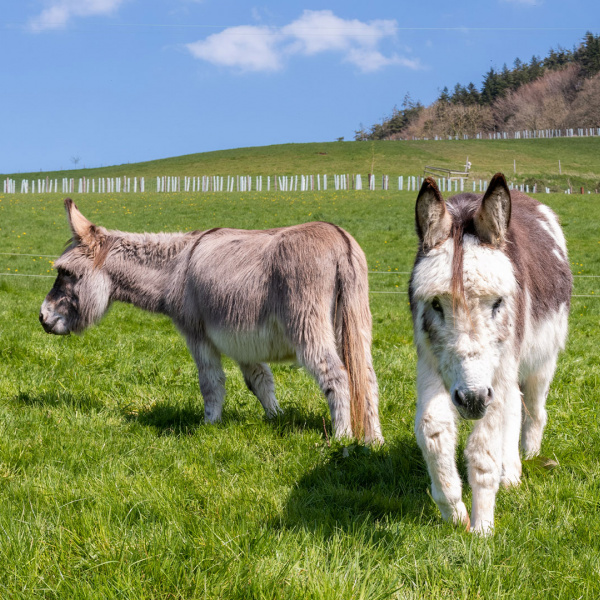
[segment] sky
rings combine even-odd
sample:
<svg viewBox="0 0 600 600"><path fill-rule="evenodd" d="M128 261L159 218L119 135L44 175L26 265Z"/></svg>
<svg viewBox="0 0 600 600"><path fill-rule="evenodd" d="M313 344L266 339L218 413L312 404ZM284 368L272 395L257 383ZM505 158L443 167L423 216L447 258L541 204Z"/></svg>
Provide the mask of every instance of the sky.
<svg viewBox="0 0 600 600"><path fill-rule="evenodd" d="M551 48L571 48L580 42L587 30L600 34L600 2L596 0L486 0L455 2L444 0L388 0L311 2L262 0L257 4L233 0L2 0L0 31L0 174L116 165L224 149L276 144L352 140L355 130L381 121L403 102L406 95L427 105L435 100L442 88L472 82L479 88L487 70L512 65L517 57L524 61L545 56Z"/></svg>

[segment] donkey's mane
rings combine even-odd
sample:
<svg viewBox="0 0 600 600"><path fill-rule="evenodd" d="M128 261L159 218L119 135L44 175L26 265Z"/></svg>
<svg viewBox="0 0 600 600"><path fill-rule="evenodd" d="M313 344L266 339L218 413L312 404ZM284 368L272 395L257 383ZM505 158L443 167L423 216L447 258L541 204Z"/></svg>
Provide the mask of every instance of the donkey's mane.
<svg viewBox="0 0 600 600"><path fill-rule="evenodd" d="M179 255L200 232L182 233L132 233L115 230L109 231L97 250L94 262L95 267L101 267L110 255L122 254L142 264L159 266Z"/></svg>
<svg viewBox="0 0 600 600"><path fill-rule="evenodd" d="M451 280L452 288L453 310L460 299L465 307L466 306L464 286L464 278L463 274L464 266L464 249L463 242L465 234L476 235L473 217L481 204L482 197L474 194L467 193L454 196L448 200L447 207L448 211L452 218L452 223L450 235L453 240L453 245L452 276Z"/></svg>

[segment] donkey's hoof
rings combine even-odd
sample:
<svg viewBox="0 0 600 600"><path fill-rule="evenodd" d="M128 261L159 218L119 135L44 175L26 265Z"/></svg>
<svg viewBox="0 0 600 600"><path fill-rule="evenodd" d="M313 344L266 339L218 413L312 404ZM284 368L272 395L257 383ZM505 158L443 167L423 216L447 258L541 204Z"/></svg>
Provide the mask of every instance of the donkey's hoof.
<svg viewBox="0 0 600 600"><path fill-rule="evenodd" d="M276 406L269 409L265 409L265 414L267 419L271 420L283 415L285 410L281 409L277 404Z"/></svg>
<svg viewBox="0 0 600 600"><path fill-rule="evenodd" d="M453 523L459 527L463 527L466 531L470 531L471 525L470 518L468 512L464 503L460 502L455 508L452 518Z"/></svg>
<svg viewBox="0 0 600 600"><path fill-rule="evenodd" d="M511 474L506 473L502 475L500 483L501 483L502 487L507 488L505 489L517 487L521 484L521 479L520 475L516 474L517 473Z"/></svg>
<svg viewBox="0 0 600 600"><path fill-rule="evenodd" d="M216 424L220 423L222 419L220 414L218 415L211 415L205 414L204 420L206 425L207 424Z"/></svg>
<svg viewBox="0 0 600 600"><path fill-rule="evenodd" d="M374 448L380 447L384 445L385 441L382 435L380 434L373 436L365 437L364 441L365 445L370 446Z"/></svg>
<svg viewBox="0 0 600 600"><path fill-rule="evenodd" d="M488 537L492 535L494 530L493 522L487 521L481 521L475 524L471 531L473 534L478 535L484 537Z"/></svg>
<svg viewBox="0 0 600 600"><path fill-rule="evenodd" d="M515 487L519 486L521 482L521 478L522 468L520 459L512 461L512 464L507 464L503 465L503 470L500 482L503 488L508 488Z"/></svg>

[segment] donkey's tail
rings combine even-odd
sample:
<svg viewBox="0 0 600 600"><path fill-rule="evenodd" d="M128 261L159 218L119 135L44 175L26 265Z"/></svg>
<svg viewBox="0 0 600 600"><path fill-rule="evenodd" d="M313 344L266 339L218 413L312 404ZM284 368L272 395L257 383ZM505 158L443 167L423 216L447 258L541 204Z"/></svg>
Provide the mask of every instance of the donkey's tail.
<svg viewBox="0 0 600 600"><path fill-rule="evenodd" d="M348 376L350 397L351 427L355 437L370 442L381 437L381 432L371 430L378 425L378 415L371 415L374 406L377 411L377 399L370 397L376 393L374 375L370 374L371 346L371 315L369 307L367 265L361 249L357 247L349 256L350 261L343 266L339 264L336 335L338 348Z"/></svg>

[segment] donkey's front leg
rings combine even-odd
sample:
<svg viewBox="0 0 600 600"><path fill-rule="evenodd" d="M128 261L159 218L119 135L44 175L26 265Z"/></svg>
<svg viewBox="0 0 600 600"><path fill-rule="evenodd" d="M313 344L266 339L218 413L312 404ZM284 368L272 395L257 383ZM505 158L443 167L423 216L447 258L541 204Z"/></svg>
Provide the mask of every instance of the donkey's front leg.
<svg viewBox="0 0 600 600"><path fill-rule="evenodd" d="M495 501L502 475L503 445L504 398L499 398L490 405L484 417L480 420L476 421L465 451L468 464L468 476L472 491L472 523L474 532L487 535L492 532L494 525L494 517Z"/></svg>
<svg viewBox="0 0 600 600"><path fill-rule="evenodd" d="M456 423L456 415L451 403L450 397L437 373L431 369L424 359L419 359L417 375L417 412L415 426L417 442L423 453L432 482L431 487L433 497L441 512L443 518L465 526L469 528L470 524L467 510L462 498L462 487L455 460L457 430Z"/></svg>
<svg viewBox="0 0 600 600"><path fill-rule="evenodd" d="M196 363L198 371L199 383L204 402L205 422L210 423L220 422L221 418L225 395L225 375L222 368L220 355L213 345L206 341L201 339L192 339L188 337L186 340L189 349Z"/></svg>
<svg viewBox="0 0 600 600"><path fill-rule="evenodd" d="M521 404L522 402L520 389L516 381L508 388L505 396L503 422L503 450L501 484L505 487L510 487L517 486L521 483L522 466L519 451L519 441L521 426Z"/></svg>
<svg viewBox="0 0 600 600"><path fill-rule="evenodd" d="M239 363L245 382L248 388L258 399L262 405L268 418L272 418L283 412L278 403L275 394L275 387L272 373L268 365L263 363L247 364L243 363Z"/></svg>

